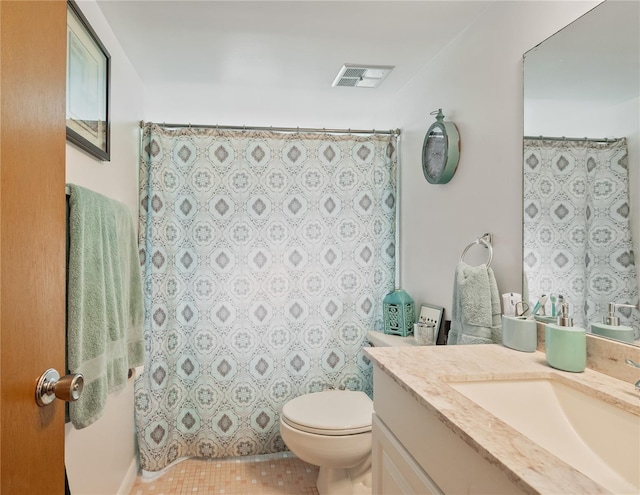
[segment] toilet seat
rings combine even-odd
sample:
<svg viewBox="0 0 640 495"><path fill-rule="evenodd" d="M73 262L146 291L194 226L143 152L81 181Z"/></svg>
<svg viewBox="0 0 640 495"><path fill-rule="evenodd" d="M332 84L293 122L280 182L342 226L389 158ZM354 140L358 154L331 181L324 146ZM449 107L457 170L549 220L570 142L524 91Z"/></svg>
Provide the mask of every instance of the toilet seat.
<svg viewBox="0 0 640 495"><path fill-rule="evenodd" d="M371 400L365 393L356 391L340 391L330 390L322 392L306 394L291 400L284 405L281 416L283 421L291 427L305 432L329 436L352 435L371 431L372 425L373 404Z"/></svg>

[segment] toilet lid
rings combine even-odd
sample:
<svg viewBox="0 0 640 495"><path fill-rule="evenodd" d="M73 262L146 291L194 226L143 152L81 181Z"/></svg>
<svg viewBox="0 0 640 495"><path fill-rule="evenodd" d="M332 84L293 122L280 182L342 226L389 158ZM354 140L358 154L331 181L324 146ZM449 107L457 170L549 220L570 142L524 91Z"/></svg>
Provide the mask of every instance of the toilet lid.
<svg viewBox="0 0 640 495"><path fill-rule="evenodd" d="M346 435L367 432L371 430L373 407L373 403L365 393L357 391L342 391L330 390L321 392L306 394L291 400L284 405L282 412L282 420L292 427L306 432L324 435Z"/></svg>

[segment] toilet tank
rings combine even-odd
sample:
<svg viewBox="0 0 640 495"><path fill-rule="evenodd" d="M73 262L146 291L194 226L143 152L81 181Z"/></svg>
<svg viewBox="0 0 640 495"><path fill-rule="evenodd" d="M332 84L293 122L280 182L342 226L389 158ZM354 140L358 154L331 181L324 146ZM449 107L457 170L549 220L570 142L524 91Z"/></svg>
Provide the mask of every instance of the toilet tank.
<svg viewBox="0 0 640 495"><path fill-rule="evenodd" d="M413 335L411 336L403 337L398 335L384 334L383 332L373 331L367 331L367 340L370 346L375 347L387 347L410 346L417 345Z"/></svg>

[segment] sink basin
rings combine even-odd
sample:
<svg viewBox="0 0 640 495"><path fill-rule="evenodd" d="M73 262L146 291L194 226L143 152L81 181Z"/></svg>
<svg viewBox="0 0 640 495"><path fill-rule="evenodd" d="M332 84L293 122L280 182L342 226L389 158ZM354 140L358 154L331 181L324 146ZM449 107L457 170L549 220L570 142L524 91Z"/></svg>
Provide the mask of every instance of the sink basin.
<svg viewBox="0 0 640 495"><path fill-rule="evenodd" d="M524 380L498 380L449 383L453 388L557 457L605 488L617 494L640 494L640 417L594 396L589 395L552 379L528 379Z"/></svg>

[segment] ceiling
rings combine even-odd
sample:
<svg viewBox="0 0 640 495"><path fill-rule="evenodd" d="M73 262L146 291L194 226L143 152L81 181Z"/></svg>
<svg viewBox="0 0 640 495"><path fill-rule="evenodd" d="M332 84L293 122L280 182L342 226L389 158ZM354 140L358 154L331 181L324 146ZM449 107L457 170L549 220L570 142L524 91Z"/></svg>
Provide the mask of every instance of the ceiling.
<svg viewBox="0 0 640 495"><path fill-rule="evenodd" d="M98 0L98 5L144 84L149 90L156 85L187 84L224 86L246 91L271 88L283 91L310 91L321 97L324 91L373 92L379 97L396 93L448 44L470 25L493 2L485 1L253 1L212 1ZM344 63L391 65L396 67L378 88L332 88L331 84Z"/></svg>

